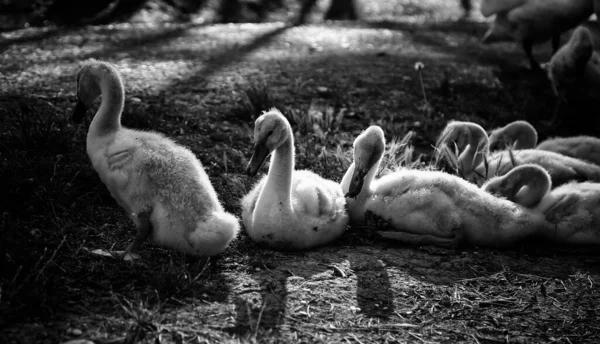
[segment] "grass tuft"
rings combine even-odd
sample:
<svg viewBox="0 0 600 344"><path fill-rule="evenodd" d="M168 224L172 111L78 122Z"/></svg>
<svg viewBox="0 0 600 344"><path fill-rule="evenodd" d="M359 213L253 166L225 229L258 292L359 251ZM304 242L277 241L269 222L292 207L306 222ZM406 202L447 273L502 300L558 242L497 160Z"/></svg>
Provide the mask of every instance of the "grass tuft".
<svg viewBox="0 0 600 344"><path fill-rule="evenodd" d="M378 174L377 175L378 177L403 169L423 169L427 167L427 164L422 160L423 156L421 154L415 158L414 155L414 148L411 143L411 141L415 134L415 131L410 131L401 138L397 137L393 137L392 140L388 141L386 145L386 151L383 157Z"/></svg>
<svg viewBox="0 0 600 344"><path fill-rule="evenodd" d="M252 82L241 91L241 95L240 106L233 110L235 117L248 121L252 121L259 117L263 112L277 106L277 103L271 94L269 87L266 82L262 80L257 80L259 81Z"/></svg>

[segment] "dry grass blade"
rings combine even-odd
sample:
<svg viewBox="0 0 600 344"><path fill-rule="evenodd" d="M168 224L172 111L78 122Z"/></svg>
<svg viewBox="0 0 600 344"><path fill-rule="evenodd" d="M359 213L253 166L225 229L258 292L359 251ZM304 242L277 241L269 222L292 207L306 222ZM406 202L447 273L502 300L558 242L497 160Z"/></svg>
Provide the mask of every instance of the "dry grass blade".
<svg viewBox="0 0 600 344"><path fill-rule="evenodd" d="M511 165L513 168L517 166L517 164L513 149L509 149L508 151L511 164Z"/></svg>
<svg viewBox="0 0 600 344"><path fill-rule="evenodd" d="M269 86L262 79L251 83L242 90L241 108L236 111L238 117L250 120L253 120L259 117L263 111L266 111L277 106L277 102L273 98L269 90Z"/></svg>
<svg viewBox="0 0 600 344"><path fill-rule="evenodd" d="M415 136L415 131L408 131L402 138L394 137L387 144L386 150L377 176L382 176L400 169L410 169L435 168L426 164L422 159L422 155L419 155L416 159L414 156L414 148L411 143L411 139Z"/></svg>

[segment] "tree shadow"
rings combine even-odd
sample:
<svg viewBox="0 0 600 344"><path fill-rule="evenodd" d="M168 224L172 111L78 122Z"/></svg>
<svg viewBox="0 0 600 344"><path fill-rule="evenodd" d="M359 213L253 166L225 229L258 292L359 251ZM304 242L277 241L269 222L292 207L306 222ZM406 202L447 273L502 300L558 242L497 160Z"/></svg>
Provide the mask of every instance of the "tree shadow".
<svg viewBox="0 0 600 344"><path fill-rule="evenodd" d="M145 48L143 53L147 55L147 49L163 45L184 35L185 35L188 30L205 25L206 24L196 24L186 23L188 24L172 25L174 26L163 27L159 30L151 32L146 32L141 35L133 35L116 40L110 43L105 47L97 51L91 52L82 56L81 59L94 58L98 58L98 59L111 57L118 53L129 53L135 51L141 47Z"/></svg>
<svg viewBox="0 0 600 344"><path fill-rule="evenodd" d="M191 84L196 86L205 82L210 76L215 74L227 66L242 60L249 54L272 41L292 26L286 24L285 25L276 27L251 39L251 40L242 45L224 49L211 55L210 59L199 68L191 72L190 77L174 81L172 85L174 88L181 87L186 88Z"/></svg>
<svg viewBox="0 0 600 344"><path fill-rule="evenodd" d="M474 21L462 20L445 19L431 22L416 23L398 20L365 20L361 22L368 27L378 29L387 29L396 31L400 31L412 33L412 34L417 33L440 32L445 34L452 33L462 34L478 38L482 37L487 29L487 23Z"/></svg>
<svg viewBox="0 0 600 344"><path fill-rule="evenodd" d="M528 65L524 54L516 42L515 47L511 52L505 50L501 52L493 48L493 45L485 45L479 41L487 29L489 23L476 21L447 19L432 22L416 23L397 20L378 20L362 21L369 28L386 29L408 33L407 38L414 43L427 46L439 51L453 55L463 60L478 62L510 69L521 68L513 62L523 60L523 66ZM448 40L448 34L460 34L456 39ZM548 55L549 49L544 49L544 56ZM509 41L501 44L511 44ZM528 67L522 70L529 71Z"/></svg>
<svg viewBox="0 0 600 344"><path fill-rule="evenodd" d="M62 28L52 27L41 29L31 29L18 35L17 36L14 32L9 35L14 35L17 37L11 38L4 38L0 40L0 52L2 52L9 48L10 46L15 45L33 43L39 42L52 37L62 34L68 33L72 30Z"/></svg>

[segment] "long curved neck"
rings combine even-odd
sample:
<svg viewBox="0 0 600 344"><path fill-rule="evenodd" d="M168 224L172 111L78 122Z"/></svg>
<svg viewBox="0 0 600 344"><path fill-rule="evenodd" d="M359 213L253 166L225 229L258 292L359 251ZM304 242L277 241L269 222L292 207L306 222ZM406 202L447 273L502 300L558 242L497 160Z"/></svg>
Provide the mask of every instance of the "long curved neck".
<svg viewBox="0 0 600 344"><path fill-rule="evenodd" d="M358 197L361 198L365 198L370 196L372 187L372 183L379 169L382 160L381 158L377 160L377 162L371 168L365 176L361 192Z"/></svg>
<svg viewBox="0 0 600 344"><path fill-rule="evenodd" d="M517 193L514 198L516 203L520 204L526 207L532 207L540 203L547 194L550 189L550 179L545 177L538 178L534 177L528 178L526 182L523 182L523 186Z"/></svg>
<svg viewBox="0 0 600 344"><path fill-rule="evenodd" d="M467 148L459 155L458 160L459 166L464 174L469 174L478 166L483 162L484 154L487 154L488 146L488 138L485 132L476 128L469 128L469 139Z"/></svg>
<svg viewBox="0 0 600 344"><path fill-rule="evenodd" d="M293 137L290 132L289 138L282 143L278 148L276 148L271 158L269 170L266 183L263 190L272 190L283 207L286 208L291 209L291 193L292 175L294 168L294 146Z"/></svg>
<svg viewBox="0 0 600 344"><path fill-rule="evenodd" d="M534 128L529 126L524 125L520 125L515 128L512 136L514 137L513 149L530 149L534 148L537 144L537 133Z"/></svg>
<svg viewBox="0 0 600 344"><path fill-rule="evenodd" d="M100 75L100 81L99 81L102 97L101 104L91 123L88 135L97 136L103 136L116 131L121 128L121 115L124 105L124 90L122 82L117 74L113 72Z"/></svg>
<svg viewBox="0 0 600 344"><path fill-rule="evenodd" d="M510 195L505 195L510 200L525 207L532 207L540 203L542 200L548 193L551 188L551 180L544 172L531 168L526 168L519 170L514 170L515 173L510 173L502 178L506 178L505 182L509 188Z"/></svg>
<svg viewBox="0 0 600 344"><path fill-rule="evenodd" d="M355 162L353 161L345 173L340 183L341 189L342 187L342 191L345 195L349 190L350 184L353 174L355 170Z"/></svg>
<svg viewBox="0 0 600 344"><path fill-rule="evenodd" d="M381 163L381 157L375 164L368 172L365 176L362 187L356 199L366 198L370 195L371 185L373 181ZM354 172L356 168L355 162L352 162L348 169L344 175L340 183L343 193L346 194L349 190L350 185Z"/></svg>

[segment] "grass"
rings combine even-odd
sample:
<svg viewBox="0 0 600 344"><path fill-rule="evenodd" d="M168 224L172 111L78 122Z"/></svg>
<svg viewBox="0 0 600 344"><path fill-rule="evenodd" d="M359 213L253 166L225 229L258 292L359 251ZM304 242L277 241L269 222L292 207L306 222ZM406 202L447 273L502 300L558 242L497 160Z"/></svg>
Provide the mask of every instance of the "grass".
<svg viewBox="0 0 600 344"><path fill-rule="evenodd" d="M350 164L353 139L369 125L381 125L387 136L387 152L381 174L403 167L431 168L434 139L449 119L474 120L488 129L528 115L532 120L553 109L552 95L526 74L527 62L513 45L482 46L477 39L485 27L480 23L430 18L431 13L460 13L458 5L427 1L417 6L409 2L384 2L363 4L363 22L319 23L282 30L276 23L204 26L147 27L131 23L44 33L38 42L33 29L7 34L0 66L8 87L0 90L0 337L2 342L29 343L88 339L98 343L222 343L517 342L598 342L598 257L529 247L519 251L412 247L383 241L362 228L351 228L339 242L309 252L278 252L259 247L243 233L223 254L209 259L188 257L147 244L142 246L140 261L133 264L94 254L95 249L123 249L133 240L134 227L95 174L85 151L86 127L70 123L69 114L75 103L75 74L79 61L92 56L113 62L122 71L127 94L123 122L127 127L160 131L192 149L201 160L226 209L240 216L239 200L257 180L243 173L251 153L253 121L261 112L277 106L291 122L296 143L296 168L307 168L338 182ZM425 65L422 77L414 68L416 61ZM540 136L555 134L540 130Z"/></svg>

